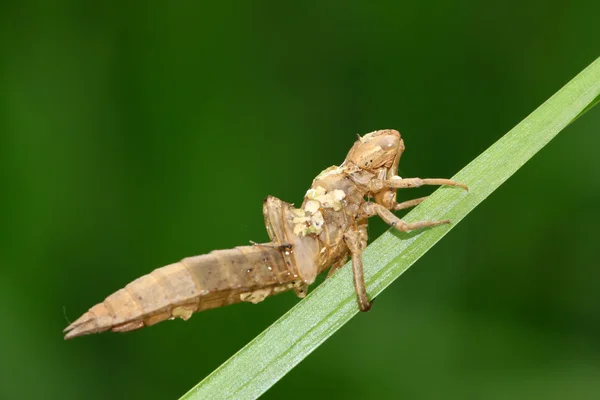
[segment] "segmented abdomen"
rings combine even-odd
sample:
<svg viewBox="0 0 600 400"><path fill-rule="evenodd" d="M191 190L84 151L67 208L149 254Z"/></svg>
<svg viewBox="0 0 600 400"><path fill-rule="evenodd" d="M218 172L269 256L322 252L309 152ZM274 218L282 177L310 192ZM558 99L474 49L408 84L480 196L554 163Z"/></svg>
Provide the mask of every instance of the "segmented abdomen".
<svg viewBox="0 0 600 400"><path fill-rule="evenodd" d="M165 266L137 279L108 297L66 328L65 339L111 329L115 331L127 331L154 324L163 320L176 317L187 319L195 312L245 301L256 303L270 295L292 289L298 280L297 270L289 261L288 250L271 243L263 245L245 246L227 250L219 250L203 255L185 258L179 262Z"/></svg>

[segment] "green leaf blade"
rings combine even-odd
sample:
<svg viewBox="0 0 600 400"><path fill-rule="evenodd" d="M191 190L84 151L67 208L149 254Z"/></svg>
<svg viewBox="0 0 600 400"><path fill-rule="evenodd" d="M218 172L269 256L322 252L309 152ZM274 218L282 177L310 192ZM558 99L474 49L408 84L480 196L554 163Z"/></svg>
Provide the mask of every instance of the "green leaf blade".
<svg viewBox="0 0 600 400"><path fill-rule="evenodd" d="M376 296L394 281L470 212L519 169L563 129L598 102L600 94L600 59L597 59L553 96L452 178L469 185L469 193L457 188L442 187L405 217L409 221L450 219L452 224L407 234L389 231L369 245L364 254L365 276L370 296ZM303 300L186 394L181 399L254 399L261 395L356 314L358 313L352 281L351 267L345 266Z"/></svg>

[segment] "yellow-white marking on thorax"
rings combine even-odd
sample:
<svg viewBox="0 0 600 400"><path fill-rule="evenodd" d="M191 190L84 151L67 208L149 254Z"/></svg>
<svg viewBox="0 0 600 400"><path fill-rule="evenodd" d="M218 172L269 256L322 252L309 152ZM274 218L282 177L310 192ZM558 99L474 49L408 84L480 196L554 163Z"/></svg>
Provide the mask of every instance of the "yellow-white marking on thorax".
<svg viewBox="0 0 600 400"><path fill-rule="evenodd" d="M346 195L344 191L336 189L327 193L326 189L320 186L315 187L308 190L305 197L308 199L315 201L319 203L321 208L333 208L335 212L341 210L343 205L342 201ZM311 202L309 201L307 204Z"/></svg>
<svg viewBox="0 0 600 400"><path fill-rule="evenodd" d="M294 210L296 216L293 220L294 225L294 234L301 236L305 236L309 234L319 234L323 231L324 219L321 209L331 208L335 211L340 211L343 206L343 200L346 195L343 191L338 189L328 192L321 185L308 190L305 197L307 199L303 208Z"/></svg>

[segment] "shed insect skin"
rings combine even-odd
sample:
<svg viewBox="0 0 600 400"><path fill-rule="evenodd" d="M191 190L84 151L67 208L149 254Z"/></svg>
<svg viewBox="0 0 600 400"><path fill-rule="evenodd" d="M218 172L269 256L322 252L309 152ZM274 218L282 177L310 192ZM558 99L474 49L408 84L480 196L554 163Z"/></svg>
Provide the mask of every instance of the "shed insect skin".
<svg viewBox="0 0 600 400"><path fill-rule="evenodd" d="M379 130L358 138L341 165L327 168L315 178L300 208L271 196L266 198L263 205L264 220L271 242L214 251L207 254L186 258L176 263L165 266L135 280L96 305L65 329L65 339L108 330L125 332L177 317L187 320L195 312L241 302L257 303L274 294L294 290L298 297L305 297L309 285L314 282L318 274L329 268L328 278L346 263L347 257L351 257L355 288L360 311L369 311L371 304L366 289L363 272L362 253L368 243L367 224L370 217L377 215L395 229L404 232L449 223L449 220L433 221L405 222L391 212L412 207L424 201L425 197L398 203L395 198L397 189L412 188L424 185L443 185L459 187L468 190L466 185L447 179L400 178L397 174L398 164L405 147L400 133L394 130Z"/></svg>

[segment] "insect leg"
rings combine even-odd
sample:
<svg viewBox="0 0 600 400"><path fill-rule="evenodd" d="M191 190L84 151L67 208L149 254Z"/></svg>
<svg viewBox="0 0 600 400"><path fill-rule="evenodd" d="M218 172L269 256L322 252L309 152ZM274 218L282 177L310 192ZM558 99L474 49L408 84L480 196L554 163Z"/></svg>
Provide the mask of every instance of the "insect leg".
<svg viewBox="0 0 600 400"><path fill-rule="evenodd" d="M419 187L425 185L440 185L453 186L460 187L468 191L468 187L464 184L449 179L435 178L427 178L423 179L419 178L407 178L393 177L388 180L381 180L382 187L399 189L406 188L414 188Z"/></svg>
<svg viewBox="0 0 600 400"><path fill-rule="evenodd" d="M351 253L352 264L355 290L357 295L357 300L361 311L367 311L371 308L371 304L369 301L366 290L366 285L364 280L364 276L362 258L362 253L363 249L361 245L361 241L359 232L351 228L345 232L344 239Z"/></svg>
<svg viewBox="0 0 600 400"><path fill-rule="evenodd" d="M422 228L429 227L450 223L450 220L432 221L422 221L411 223L404 221L396 216L392 212L381 205L376 203L369 203L364 203L363 209L366 216L369 217L377 215L383 219L388 224L397 230L404 232Z"/></svg>
<svg viewBox="0 0 600 400"><path fill-rule="evenodd" d="M419 204L425 200L426 200L428 196L423 197L412 200L406 201L399 203L395 202L391 204L391 208L390 209L395 211L402 210L408 208L413 207Z"/></svg>

